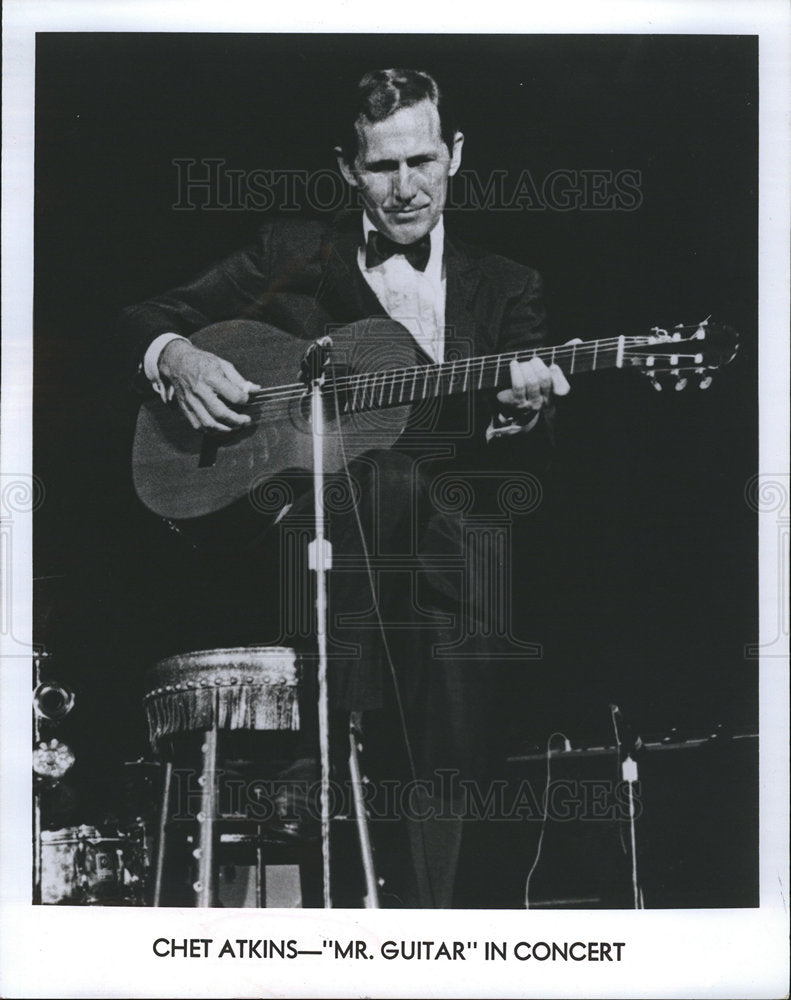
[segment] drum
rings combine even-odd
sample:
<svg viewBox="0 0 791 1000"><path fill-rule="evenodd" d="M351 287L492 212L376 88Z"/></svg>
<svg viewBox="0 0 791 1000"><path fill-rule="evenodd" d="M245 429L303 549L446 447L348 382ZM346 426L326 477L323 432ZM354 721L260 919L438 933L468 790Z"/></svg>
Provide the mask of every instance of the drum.
<svg viewBox="0 0 791 1000"><path fill-rule="evenodd" d="M46 904L88 904L132 901L127 890L125 856L127 843L124 837L103 837L95 827L84 825L53 831L41 831L42 878L41 901Z"/></svg>
<svg viewBox="0 0 791 1000"><path fill-rule="evenodd" d="M301 671L300 661L293 649L287 647L251 646L197 651L172 656L161 661L148 673L149 688L144 700L152 746L156 749L163 738L188 731L217 729L238 730L299 730L298 688Z"/></svg>

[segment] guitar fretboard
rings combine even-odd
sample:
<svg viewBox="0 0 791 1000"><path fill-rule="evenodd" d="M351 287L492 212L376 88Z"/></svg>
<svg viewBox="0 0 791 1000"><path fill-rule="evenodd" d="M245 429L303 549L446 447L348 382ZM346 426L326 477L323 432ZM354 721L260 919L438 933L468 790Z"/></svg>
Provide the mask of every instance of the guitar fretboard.
<svg viewBox="0 0 791 1000"><path fill-rule="evenodd" d="M649 336L623 336L453 360L442 363L339 374L340 369L331 363L322 388L324 395L336 397L341 412L348 414L413 404L430 399L511 386L510 362L539 358L548 365L557 364L567 376L620 367L641 367L650 375L666 373L677 376L684 372L703 373L731 361L737 351L738 337L730 328L711 325L707 321L693 326L675 328L672 334L655 327ZM268 417L276 416L275 410L306 397L306 383L300 382L260 390L250 395L249 404L267 407ZM711 382L710 377L701 380L701 388Z"/></svg>
<svg viewBox="0 0 791 1000"><path fill-rule="evenodd" d="M344 411L349 413L409 404L429 399L488 389L497 389L511 384L510 365L513 360L521 362L537 357L549 365L556 363L569 375L619 366L622 359L624 338L609 339L460 359L439 364L384 370L329 379L325 391L343 393L345 400Z"/></svg>

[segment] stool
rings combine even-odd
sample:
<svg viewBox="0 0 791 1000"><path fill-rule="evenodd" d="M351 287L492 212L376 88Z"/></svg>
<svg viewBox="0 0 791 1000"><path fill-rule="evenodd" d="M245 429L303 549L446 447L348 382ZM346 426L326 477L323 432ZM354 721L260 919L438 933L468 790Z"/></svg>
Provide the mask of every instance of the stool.
<svg viewBox="0 0 791 1000"><path fill-rule="evenodd" d="M251 646L197 651L176 655L159 661L148 674L149 687L144 699L152 746L159 754L167 738L189 733L201 733L200 798L196 843L192 853L198 862L197 878L193 885L196 907L213 906L216 874L215 849L222 838L217 836L216 823L225 819L218 814L218 795L217 772L219 734L221 730L274 731L296 730L300 728L298 694L302 663L294 650L286 647ZM166 760L155 862L153 905L160 907L166 856L166 832L171 810L173 760ZM260 839L254 839L260 875L261 855Z"/></svg>

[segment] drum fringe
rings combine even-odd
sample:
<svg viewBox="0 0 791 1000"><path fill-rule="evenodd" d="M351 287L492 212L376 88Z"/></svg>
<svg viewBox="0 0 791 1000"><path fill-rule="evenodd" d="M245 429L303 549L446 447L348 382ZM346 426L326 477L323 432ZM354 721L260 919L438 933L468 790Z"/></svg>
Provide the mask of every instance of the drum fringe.
<svg viewBox="0 0 791 1000"><path fill-rule="evenodd" d="M181 732L211 729L215 722L219 729L280 730L298 730L300 725L297 689L293 684L259 686L243 685L231 687L211 688L157 693L146 698L146 707L151 743L156 744L162 737Z"/></svg>

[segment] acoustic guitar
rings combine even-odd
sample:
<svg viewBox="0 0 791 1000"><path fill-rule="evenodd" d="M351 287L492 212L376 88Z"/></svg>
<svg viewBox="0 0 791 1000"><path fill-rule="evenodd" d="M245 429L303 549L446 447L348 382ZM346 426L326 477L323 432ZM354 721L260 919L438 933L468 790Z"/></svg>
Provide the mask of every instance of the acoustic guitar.
<svg viewBox="0 0 791 1000"><path fill-rule="evenodd" d="M441 364L416 364L416 344L403 326L377 317L329 330L333 348L322 386L326 422L324 446L325 470L332 473L368 449L391 447L404 433L417 410L435 405L438 398L510 387L509 362L539 357L548 364L557 363L568 377L610 369L636 369L649 376L657 389L668 376L678 389L693 381L702 389L711 383L712 371L730 362L737 351L738 337L733 329L708 322L666 330L654 327L645 335L615 337L478 357L450 357ZM174 402L165 405L158 397L144 401L138 416L133 449L133 478L138 497L153 513L172 520L195 518L221 510L285 470L309 470L313 467L309 388L299 372L309 343L256 321L236 320L208 326L190 338L195 345L229 360L247 378L262 386L239 411L250 414L252 423L230 433L195 431Z"/></svg>

